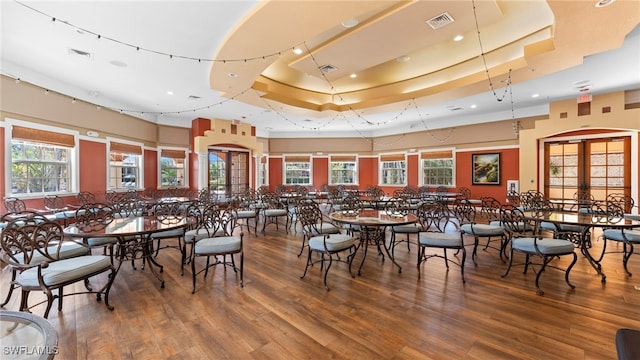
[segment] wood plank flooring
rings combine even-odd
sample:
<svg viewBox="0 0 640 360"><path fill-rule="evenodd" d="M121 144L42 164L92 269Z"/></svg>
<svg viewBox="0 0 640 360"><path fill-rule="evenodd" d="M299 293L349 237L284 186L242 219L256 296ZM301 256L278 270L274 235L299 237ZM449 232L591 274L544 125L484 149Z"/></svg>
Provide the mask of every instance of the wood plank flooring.
<svg viewBox="0 0 640 360"><path fill-rule="evenodd" d="M500 277L506 267L500 260L496 250L479 251L477 267L471 260L471 246L465 266L467 284L462 283L458 266L447 271L441 259L431 259L422 267L422 278L418 278L415 245L409 253L404 244L396 249L396 258L403 268L402 272L370 250L360 277L350 278L345 264L334 264L329 275L330 292L324 289L319 266L312 267L305 279L301 279L306 256L298 257L302 233L287 234L270 224L265 235L245 234L245 287L240 289L237 275L231 270L217 269L206 278L198 277L197 292L192 295L190 269L180 276L179 253L172 249L162 250L157 260L165 266L166 287L162 289L149 270L134 270L128 263L123 265L110 294L110 301L116 310L109 311L91 295L66 296L62 313L52 309L49 319L58 331L60 338L58 359L425 359L616 359L614 332L621 327L640 328L640 255L633 255L628 267L639 275L628 277L623 271L620 254L607 255L603 264L608 279L605 285L581 254L570 276L577 289L571 290L564 281L563 273L550 268L541 277L544 296L536 295L533 271L523 275L521 267L515 267L507 278ZM1 295L5 296L10 273L3 270ZM17 310L19 296L15 295L6 309ZM31 303L43 297L33 293ZM42 305L32 311L42 315ZM106 280L98 277L96 284Z"/></svg>

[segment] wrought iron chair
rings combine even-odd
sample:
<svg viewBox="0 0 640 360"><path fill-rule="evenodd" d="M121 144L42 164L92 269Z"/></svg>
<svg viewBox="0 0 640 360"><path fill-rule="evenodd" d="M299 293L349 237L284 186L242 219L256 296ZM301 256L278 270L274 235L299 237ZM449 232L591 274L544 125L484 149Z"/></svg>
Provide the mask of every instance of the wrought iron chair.
<svg viewBox="0 0 640 360"><path fill-rule="evenodd" d="M76 210L75 219L76 226L86 228L103 227L113 221L115 217L114 210L110 205L98 202L96 203L86 203L82 205ZM113 263L114 253L114 248L118 242L117 238L113 237L94 237L90 238L83 238L83 242L92 249L97 248L102 248L105 255L108 252Z"/></svg>
<svg viewBox="0 0 640 360"><path fill-rule="evenodd" d="M622 253L623 268L628 276L632 275L628 268L628 262L631 256L634 252L634 245L640 245L640 230L604 229L602 236L603 242L602 254L596 260L599 264L605 253ZM611 202L607 202L594 204L592 211L594 216L605 216L609 218L622 220L625 216L624 203L612 201ZM622 245L622 250L618 249L606 250L611 241L614 244Z"/></svg>
<svg viewBox="0 0 640 360"><path fill-rule="evenodd" d="M309 267L316 263L321 263L321 270L324 269L324 287L328 292L330 289L327 284L327 275L334 261L344 262L348 264L351 277L355 277L351 270L353 259L357 250L354 236L338 233L327 233L327 229L323 229L322 214L319 207L309 204L299 208L299 215L303 233L303 248L304 246L304 239L308 239L308 255L304 272L300 278L305 277ZM314 261L312 257L313 252L320 255L320 259ZM344 258L339 255L344 252L348 253Z"/></svg>
<svg viewBox="0 0 640 360"><path fill-rule="evenodd" d="M265 230L268 224L275 224L277 231L279 228L279 219L283 217L285 218L285 230L288 234L289 220L288 209L287 205L282 202L279 195L275 193L266 193L262 198L262 202L264 203L264 207L262 211L263 220L263 224L262 233L265 234Z"/></svg>
<svg viewBox="0 0 640 360"><path fill-rule="evenodd" d="M424 203L418 210L418 217L423 219L423 226L425 230L419 233L418 240L418 259L417 263L418 271L418 277L421 278L421 265L429 259L435 257L444 259L446 268L449 269L449 262L460 265L462 281L465 282L464 273L464 265L466 258L466 250L464 246L463 237L459 227L455 220L451 218L451 213L446 204L437 201ZM458 261L449 258L447 254L447 250L454 250L458 253L462 252L462 258ZM427 253L426 249L439 249L443 251L443 256L436 253Z"/></svg>
<svg viewBox="0 0 640 360"><path fill-rule="evenodd" d="M195 293L196 287L196 278L199 273L204 272L205 279L210 268L219 265L226 267L231 267L235 273L239 272L240 280L240 286L243 287L243 271L244 263L243 240L244 234L241 232L238 237L231 234L235 226L235 219L233 213L230 209L221 209L216 205L207 205L203 211L202 216L203 220L198 228L207 233L206 237L194 242L191 248L191 254L190 259L191 263L193 286L192 293ZM206 257L206 266L202 269L196 272L196 261L198 257ZM236 266L234 255L239 256L240 260L239 266ZM231 259L227 262L227 256ZM213 256L214 261L210 262ZM218 257L222 257L221 261Z"/></svg>
<svg viewBox="0 0 640 360"><path fill-rule="evenodd" d="M535 282L537 290L537 294L543 295L544 293L539 284L540 277L546 268L555 268L565 271L565 281L572 289L576 287L569 280L569 275L572 268L575 264L577 260L574 243L568 240L563 239L542 237L540 233L534 234L529 234L525 232L526 227L522 225L528 222L523 213L520 209L511 205L503 205L501 208L501 215L503 224L509 236L510 252L508 267L502 277L506 277L509 273L513 265L514 255L517 252L524 254L525 258L523 265L525 274L527 273L529 266L536 265L541 266L537 269ZM562 256L573 256L572 260L569 266L565 269L550 265L551 261ZM538 264L533 262L531 257L537 257L542 261Z"/></svg>
<svg viewBox="0 0 640 360"><path fill-rule="evenodd" d="M63 199L57 195L45 195L43 199L44 207L45 209L55 216L55 218L62 221L64 225L67 225L70 219L74 218L76 208L75 206L72 210L72 206L65 204Z"/></svg>
<svg viewBox="0 0 640 360"><path fill-rule="evenodd" d="M12 277L12 286L21 287L20 311L26 311L41 303L29 305L28 297L31 291L43 291L47 298L47 304L44 317L48 316L54 300L58 299L58 310L62 312L63 296L84 293L95 293L97 301L101 301L103 296L106 307L110 310L114 309L109 303L108 295L116 273L110 258L104 255L92 255L88 253L88 249L72 240L65 239L62 226L56 222L34 217L26 221L22 219L13 220L2 232L0 239L2 251L0 259L10 267L14 273ZM106 284L100 289L95 292L89 285L88 279L105 272L108 273ZM64 294L63 287L83 280L87 291ZM68 245L71 241L75 244ZM52 293L57 290L57 294Z"/></svg>
<svg viewBox="0 0 640 360"><path fill-rule="evenodd" d="M468 209L465 213L465 222L460 228L463 233L468 234L474 237L474 243L472 257L474 264L477 264L477 250L481 238L486 239L486 243L483 249L485 251L490 247L499 251L500 258L504 262L506 257L505 248L507 240L504 229L501 223L499 216L500 203L494 197L484 197L481 199L482 203L481 212L488 223L477 223L475 208ZM499 247L492 246L491 242L499 238L500 243Z"/></svg>
<svg viewBox="0 0 640 360"><path fill-rule="evenodd" d="M186 203L174 201L169 201L167 202L161 202L154 204L151 208L151 215L155 217L158 222L170 222L182 220L187 215L187 210L189 206L189 202ZM186 245L183 244L185 236L185 228L182 227L177 229L155 232L150 235L150 240L156 243L154 257L157 256L161 249L170 248L178 249L182 254ZM168 244L162 245L162 242L175 239L177 243L175 244Z"/></svg>
<svg viewBox="0 0 640 360"><path fill-rule="evenodd" d="M307 200L299 203L297 211L298 217L298 222L301 222L303 235L301 248L298 257L301 256L304 250L308 245L309 238L316 236L328 234L338 234L341 232L339 227L336 226L330 222L326 222L318 203L312 200ZM302 219L303 215L307 217L305 220L307 224L315 223L313 226L309 225L306 232Z"/></svg>
<svg viewBox="0 0 640 360"><path fill-rule="evenodd" d="M83 191L78 193L76 197L77 199L78 204L81 205L92 203L96 203L97 201L96 196L92 193L87 191Z"/></svg>

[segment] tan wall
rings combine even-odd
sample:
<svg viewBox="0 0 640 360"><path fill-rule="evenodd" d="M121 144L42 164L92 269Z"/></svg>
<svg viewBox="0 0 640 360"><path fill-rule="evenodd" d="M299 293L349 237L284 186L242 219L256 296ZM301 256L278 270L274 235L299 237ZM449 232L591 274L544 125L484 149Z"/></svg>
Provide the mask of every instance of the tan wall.
<svg viewBox="0 0 640 360"><path fill-rule="evenodd" d="M157 139L158 145L169 146L184 147L188 147L190 143L191 133L191 129L172 126L168 126L158 125L158 134Z"/></svg>
<svg viewBox="0 0 640 360"><path fill-rule="evenodd" d="M496 122L434 130L380 137L372 139L354 138L326 138L318 139L300 138L272 138L267 140L269 145L265 152L271 155L277 155L291 153L298 153L315 154L319 152L324 154L341 153L354 153L362 155L368 155L394 151L404 151L410 149L426 149L431 148L454 147L460 149L478 147L491 147L514 146L518 145L518 139L514 129L512 120L505 120ZM519 119L521 128L532 128L535 121L546 117Z"/></svg>
<svg viewBox="0 0 640 360"><path fill-rule="evenodd" d="M2 118L9 117L21 120L78 130L82 136L88 131L94 131L99 134L99 138L114 137L143 143L147 146L163 145L185 147L189 147L190 129L159 125L105 108L99 108L95 105L78 100L73 104L68 96L51 91L46 94L42 88L24 82L16 83L13 79L4 76L0 78L0 103L2 107Z"/></svg>
<svg viewBox="0 0 640 360"><path fill-rule="evenodd" d="M567 100L550 104L549 119L536 121L534 129L520 129L520 154L519 158L520 164L527 164L531 166L520 166L520 192L539 188L538 180L537 165L532 163L537 161L538 147L538 140L554 135L570 131L592 129L610 129L640 131L640 108L625 110L625 96L624 91L600 95L594 95L591 104L591 115L578 116L578 107L576 99ZM610 107L610 112L602 113L604 107ZM561 114L566 112L566 118L561 118Z"/></svg>

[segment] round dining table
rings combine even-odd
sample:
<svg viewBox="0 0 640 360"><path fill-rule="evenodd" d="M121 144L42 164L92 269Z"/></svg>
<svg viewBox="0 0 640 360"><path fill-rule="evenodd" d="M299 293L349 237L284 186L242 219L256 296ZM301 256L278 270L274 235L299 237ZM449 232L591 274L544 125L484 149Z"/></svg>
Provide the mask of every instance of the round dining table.
<svg viewBox="0 0 640 360"><path fill-rule="evenodd" d="M115 218L107 224L98 223L92 224L74 224L64 228L65 237L86 239L90 238L113 237L118 240L118 245L117 256L119 261L116 271L116 275L121 267L123 261L139 259L143 259L143 266L148 263L152 273L160 282L161 288L164 288L165 282L160 274L163 270L163 266L156 261L152 247L151 234L166 231L182 228L187 226L189 220L185 217L177 217L167 216L163 217L149 216L130 216L132 217ZM157 267L160 271L155 271Z"/></svg>
<svg viewBox="0 0 640 360"><path fill-rule="evenodd" d="M360 244L357 246L364 246L364 252L362 260L357 273L361 275L362 267L366 258L368 247L370 245L374 245L378 248L378 253L383 255L383 260L385 253L401 273L402 268L396 261L390 252L386 244L386 227L393 226L410 224L418 222L418 218L415 214L409 213L372 209L361 209L359 210L336 211L329 214L329 217L335 222L357 226L360 230Z"/></svg>

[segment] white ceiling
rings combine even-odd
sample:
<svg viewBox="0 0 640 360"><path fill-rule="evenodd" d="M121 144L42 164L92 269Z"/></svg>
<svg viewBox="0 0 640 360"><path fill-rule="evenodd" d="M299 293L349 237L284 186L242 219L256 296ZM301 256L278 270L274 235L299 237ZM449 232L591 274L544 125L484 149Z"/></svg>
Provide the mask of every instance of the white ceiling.
<svg viewBox="0 0 640 360"><path fill-rule="evenodd" d="M281 137L378 136L477 123L548 114L548 102L573 98L581 94L577 85L588 83L591 95L640 87L640 26L636 27L627 37L623 47L584 57L584 64L525 81L512 78L513 84L502 101L497 101L491 90L460 98L418 102L429 104L416 107L411 100L401 101L387 108L346 111L336 118L335 113L312 113L271 101L259 100L256 106L235 100L249 96L259 97L259 93L249 87L222 92L212 89L209 83L212 60L246 16L252 13L262 2L252 1L35 1L20 2L1 0L1 73L28 83L75 98L126 113L160 124L191 127L191 120L198 117L228 119L237 119L255 126L258 136ZM492 79L500 97L505 90L504 77ZM252 51L252 44L246 44L247 59L262 56ZM259 33L254 36L257 43L268 41L269 36ZM72 49L88 52L89 56L74 55ZM485 79L483 89L489 90L489 81ZM296 33L296 29L287 28L281 31ZM573 28L577 35L581 28ZM385 49L383 43L376 49Z"/></svg>

